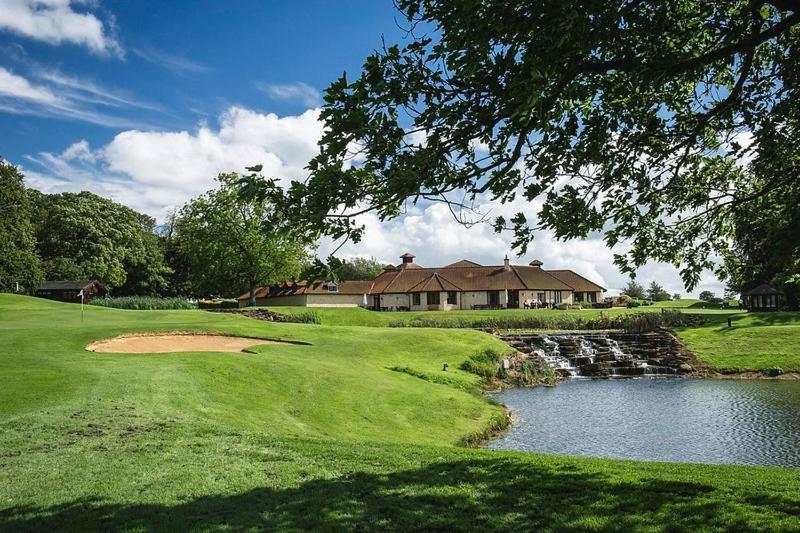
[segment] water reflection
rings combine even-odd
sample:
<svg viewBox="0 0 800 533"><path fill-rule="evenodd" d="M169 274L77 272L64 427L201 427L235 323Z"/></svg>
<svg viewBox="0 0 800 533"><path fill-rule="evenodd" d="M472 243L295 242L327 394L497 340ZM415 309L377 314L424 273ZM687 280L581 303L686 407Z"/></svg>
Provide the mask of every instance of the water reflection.
<svg viewBox="0 0 800 533"><path fill-rule="evenodd" d="M684 462L800 466L800 382L781 381L662 379L635 380L578 380L565 382L554 388L513 389L502 392L494 397L511 408L514 421L512 429L490 444L489 448L535 451L563 454Z"/></svg>

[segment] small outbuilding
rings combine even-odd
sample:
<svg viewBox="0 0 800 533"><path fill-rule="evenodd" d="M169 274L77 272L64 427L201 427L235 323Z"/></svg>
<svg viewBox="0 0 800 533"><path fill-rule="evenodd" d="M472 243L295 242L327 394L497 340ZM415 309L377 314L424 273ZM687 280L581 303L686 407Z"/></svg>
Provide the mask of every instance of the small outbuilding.
<svg viewBox="0 0 800 533"><path fill-rule="evenodd" d="M319 281L311 282L305 281L289 281L275 284L270 286L258 287L255 292L256 306L294 306L317 307L365 307L367 303L367 297L372 285L372 281ZM249 303L250 294L247 292L238 297L239 307L246 307Z"/></svg>
<svg viewBox="0 0 800 533"><path fill-rule="evenodd" d="M773 311L778 310L783 307L785 297L783 292L775 288L771 284L764 283L742 293L742 300L744 307L751 311Z"/></svg>
<svg viewBox="0 0 800 533"><path fill-rule="evenodd" d="M73 303L81 303L81 290L83 303L87 303L91 300L97 297L103 297L107 293L104 287L99 281L77 280L49 280L42 283L34 292L34 296L47 299Z"/></svg>

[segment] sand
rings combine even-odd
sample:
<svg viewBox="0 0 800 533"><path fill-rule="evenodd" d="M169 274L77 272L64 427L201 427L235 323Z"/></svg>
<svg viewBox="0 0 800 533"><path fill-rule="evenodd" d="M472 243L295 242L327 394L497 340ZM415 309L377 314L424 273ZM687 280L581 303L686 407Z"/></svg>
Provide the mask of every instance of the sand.
<svg viewBox="0 0 800 533"><path fill-rule="evenodd" d="M94 342L86 346L87 351L111 353L156 353L179 352L240 352L249 347L264 344L287 344L280 341L269 340L256 338L229 336L223 335L171 333L173 334L164 334L125 335Z"/></svg>

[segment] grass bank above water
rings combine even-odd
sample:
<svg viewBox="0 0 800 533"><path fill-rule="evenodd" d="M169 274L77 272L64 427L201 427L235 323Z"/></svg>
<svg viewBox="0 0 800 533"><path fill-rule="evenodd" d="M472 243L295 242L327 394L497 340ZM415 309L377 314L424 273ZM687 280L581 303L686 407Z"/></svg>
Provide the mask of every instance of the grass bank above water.
<svg viewBox="0 0 800 533"><path fill-rule="evenodd" d="M504 413L479 395L479 377L458 367L479 349L507 349L492 336L475 331L280 324L203 311L133 311L87 307L82 323L78 306L0 294L0 530L161 529L414 529L467 530L549 529L641 530L723 528L800 529L800 472L791 469L685 465L585 459L463 448L458 445ZM86 352L82 347L94 340L129 332L198 330L311 342L311 346L265 345L254 354L188 353L128 355ZM447 380L420 379L415 374L443 376L442 362L448 362Z"/></svg>

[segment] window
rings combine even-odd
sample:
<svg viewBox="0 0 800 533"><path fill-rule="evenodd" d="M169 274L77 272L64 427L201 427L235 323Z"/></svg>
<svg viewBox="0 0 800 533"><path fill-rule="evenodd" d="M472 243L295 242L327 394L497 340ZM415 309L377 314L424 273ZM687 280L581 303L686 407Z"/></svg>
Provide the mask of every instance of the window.
<svg viewBox="0 0 800 533"><path fill-rule="evenodd" d="M576 292L575 295L575 301L578 302L582 302L584 299L584 293L580 292Z"/></svg>
<svg viewBox="0 0 800 533"><path fill-rule="evenodd" d="M557 303L557 304L562 302L562 295L561 291L555 291L553 292L554 302Z"/></svg>
<svg viewBox="0 0 800 533"><path fill-rule="evenodd" d="M336 283L332 282L329 282L326 287L327 291L332 292L336 292L338 291L338 287Z"/></svg>
<svg viewBox="0 0 800 533"><path fill-rule="evenodd" d="M545 293L543 292L538 292L537 295L537 300L541 303L545 303Z"/></svg>
<svg viewBox="0 0 800 533"><path fill-rule="evenodd" d="M428 292L427 295L427 304L430 305L439 305L440 303L440 294L437 292Z"/></svg>
<svg viewBox="0 0 800 533"><path fill-rule="evenodd" d="M447 304L451 304L453 305L457 304L457 293L454 291L449 291L447 294Z"/></svg>
<svg viewBox="0 0 800 533"><path fill-rule="evenodd" d="M418 292L412 294L412 305L420 305L421 298L420 297L420 293Z"/></svg>

